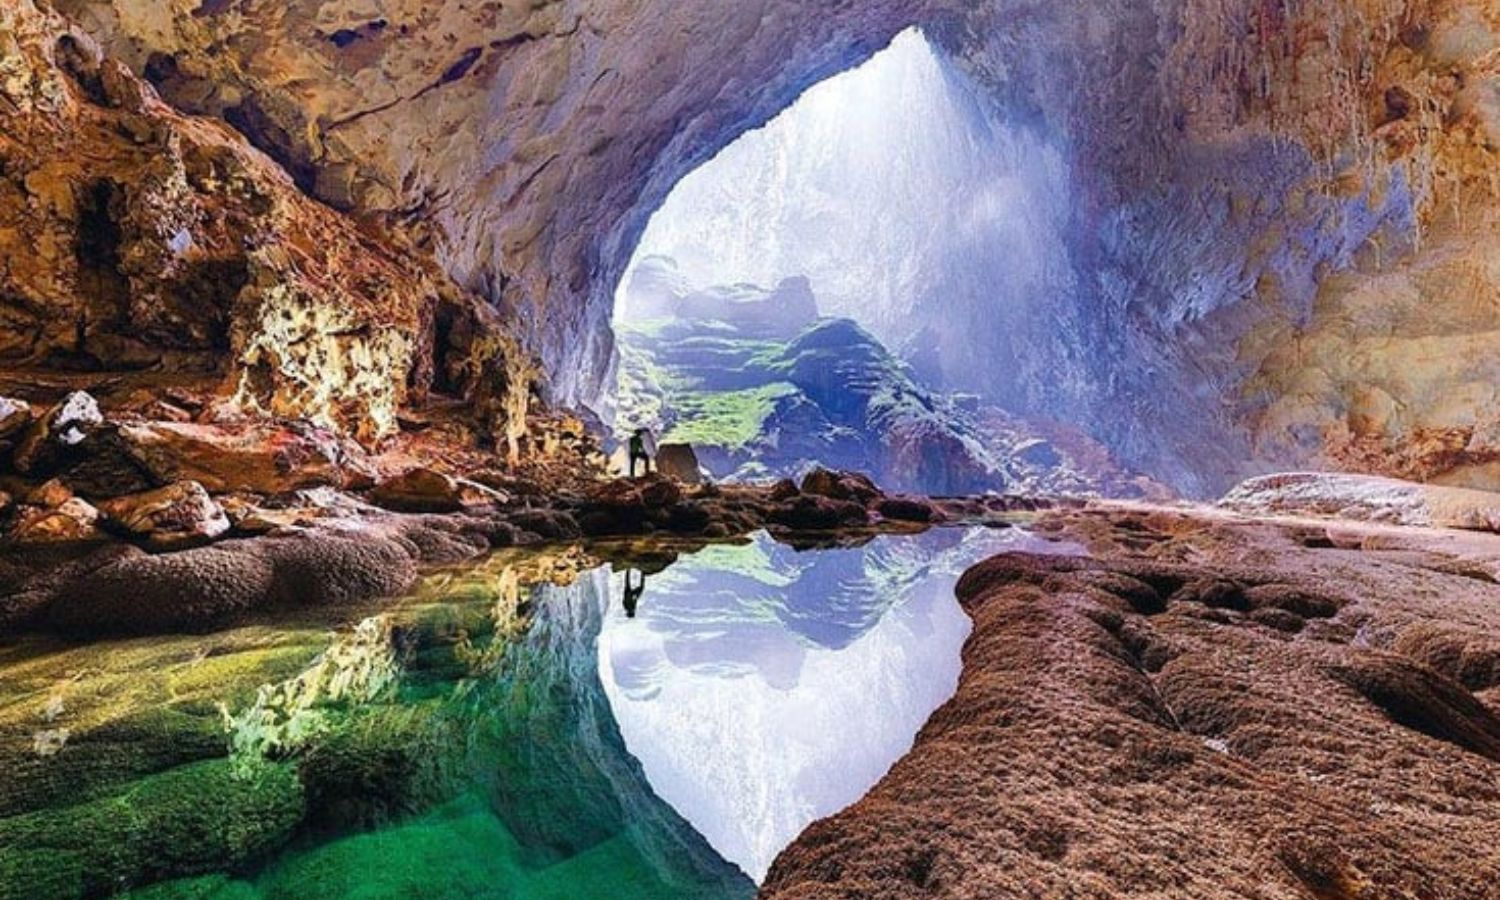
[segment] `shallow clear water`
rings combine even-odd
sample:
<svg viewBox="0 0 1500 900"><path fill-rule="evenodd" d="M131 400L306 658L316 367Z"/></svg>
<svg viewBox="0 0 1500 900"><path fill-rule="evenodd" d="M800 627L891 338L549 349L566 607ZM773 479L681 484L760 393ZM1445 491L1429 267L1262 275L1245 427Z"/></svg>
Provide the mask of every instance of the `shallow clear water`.
<svg viewBox="0 0 1500 900"><path fill-rule="evenodd" d="M906 751L929 713L953 693L969 625L951 591L963 569L996 551L1051 547L1021 531L974 529L875 538L862 546L799 552L762 535L743 545L716 545L671 559L655 546L644 574L596 549L510 556L434 576L413 599L329 632L314 622L245 628L209 637L120 642L90 647L0 647L0 752L24 764L20 792L0 797L0 884L34 882L60 895L193 873L135 892L150 897L748 898L774 858L807 824L856 800ZM95 847L81 823L103 823L109 847ZM139 722L170 722L148 737ZM55 879L38 881L38 866L56 869Z"/></svg>

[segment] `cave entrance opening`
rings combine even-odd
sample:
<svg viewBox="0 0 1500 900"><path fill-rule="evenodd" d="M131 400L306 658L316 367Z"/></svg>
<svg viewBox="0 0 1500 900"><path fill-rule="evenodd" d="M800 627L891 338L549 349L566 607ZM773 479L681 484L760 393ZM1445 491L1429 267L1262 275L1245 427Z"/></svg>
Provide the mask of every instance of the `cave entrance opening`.
<svg viewBox="0 0 1500 900"><path fill-rule="evenodd" d="M715 477L742 480L795 477L816 465L865 471L890 489L942 495L1014 489L1018 465L1054 466L1056 451L1044 439L997 419L992 377L974 377L980 368L1006 367L1005 353L982 338L1051 306L1071 275L1063 237L1068 226L1066 157L1033 126L999 121L960 65L914 27L862 64L815 85L764 127L746 133L678 183L646 228L617 291L614 322L620 352L614 423L622 444L636 428L648 428L665 444L691 444L699 464Z"/></svg>

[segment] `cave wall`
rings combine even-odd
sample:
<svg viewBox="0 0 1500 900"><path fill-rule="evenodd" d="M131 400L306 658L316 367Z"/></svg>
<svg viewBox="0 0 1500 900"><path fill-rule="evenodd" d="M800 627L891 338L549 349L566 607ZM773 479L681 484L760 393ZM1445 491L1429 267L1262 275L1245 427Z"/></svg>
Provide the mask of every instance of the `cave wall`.
<svg viewBox="0 0 1500 900"><path fill-rule="evenodd" d="M1000 377L1018 405L1083 422L1123 456L1192 494L1213 494L1247 474L1287 467L1332 466L1486 484L1492 460L1482 438L1500 414L1481 385L1493 382L1495 192L1496 4L1453 2L1264 3L1186 1L990 5L936 33L1011 122L1027 122L1071 153L1074 190L1070 245L1079 289L1059 297L1052 317L998 335ZM1443 270L1425 281L1399 272Z"/></svg>
<svg viewBox="0 0 1500 900"><path fill-rule="evenodd" d="M954 311L994 341L972 363L1018 405L1082 423L1132 464L1203 495L1249 473L1288 466L1333 465L1495 486L1496 233L1500 132L1500 6L1490 0L1222 0L754 2L537 0L528 4L351 0L167 0L57 0L55 4L155 83L172 103L233 122L323 201L399 230L434 252L454 276L513 314L523 337L543 355L557 400L588 403L606 380L613 348L607 324L614 285L649 214L686 172L819 79L863 59L907 25L920 24L971 78L999 120L1028 128L1067 154L1072 186L1070 255L1078 288L1045 313L996 336L982 307Z"/></svg>
<svg viewBox="0 0 1500 900"><path fill-rule="evenodd" d="M284 170L222 121L181 114L72 22L29 0L0 6L0 363L10 382L23 385L60 373L209 389L231 398L230 411L303 419L376 445L397 431L400 408L434 389L467 395L478 408L508 408L524 420L532 361L504 331L486 302L454 285L431 258L308 197Z"/></svg>
<svg viewBox="0 0 1500 900"><path fill-rule="evenodd" d="M766 120L809 85L871 54L914 16L915 0L849 0L812 6L790 0L750 3L547 0L523 3L327 0L260 3L177 0L57 0L56 4L150 78L171 102L233 121L323 200L403 229L431 247L455 278L513 312L523 335L548 364L552 396L562 403L582 403L598 395L614 349L608 326L613 290L645 219L679 177L743 131Z"/></svg>

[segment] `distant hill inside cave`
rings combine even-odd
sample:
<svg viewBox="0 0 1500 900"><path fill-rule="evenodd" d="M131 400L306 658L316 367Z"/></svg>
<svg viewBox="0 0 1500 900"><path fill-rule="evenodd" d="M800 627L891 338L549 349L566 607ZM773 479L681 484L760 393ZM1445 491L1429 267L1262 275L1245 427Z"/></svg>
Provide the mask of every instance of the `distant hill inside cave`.
<svg viewBox="0 0 1500 900"><path fill-rule="evenodd" d="M798 476L815 466L867 471L888 489L938 495L1029 490L1088 495L1139 496L1157 492L1156 486L1117 467L1099 445L1072 428L1024 421L972 395L942 393L927 386L915 370L852 319L822 317L811 283L803 277L788 278L772 288L746 284L700 287L690 284L669 257L643 258L626 277L615 319L620 348L616 432L622 440L637 426L651 430L661 443L691 443L708 473L720 480L745 481Z"/></svg>

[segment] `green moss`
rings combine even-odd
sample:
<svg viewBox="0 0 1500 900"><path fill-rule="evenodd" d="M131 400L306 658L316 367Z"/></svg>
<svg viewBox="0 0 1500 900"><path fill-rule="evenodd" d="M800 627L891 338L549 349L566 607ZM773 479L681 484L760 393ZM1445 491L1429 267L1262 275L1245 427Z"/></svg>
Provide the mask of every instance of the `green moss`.
<svg viewBox="0 0 1500 900"><path fill-rule="evenodd" d="M393 828L345 837L299 855L269 869L256 882L260 895L268 900L322 900L326 898L364 898L421 897L436 900L499 896L543 900L570 900L574 898L696 898L730 900L752 896L754 886L742 877L695 885L664 881L623 835L614 836L564 860L540 866L498 818L478 798L468 797Z"/></svg>
<svg viewBox="0 0 1500 900"><path fill-rule="evenodd" d="M7 777L0 778L0 817L67 803L74 804L106 795L121 783L190 762L224 756L228 750L219 713L210 707L190 713L176 707L150 707L105 722L80 733L71 733L61 751L51 756L39 756L27 742L7 741L0 756Z"/></svg>
<svg viewBox="0 0 1500 900"><path fill-rule="evenodd" d="M140 779L110 797L59 809L47 810L0 820L0 898L68 897L108 893L130 885L222 870L244 864L285 842L304 815L304 795L294 770L289 765L267 764L246 765L216 760L192 764Z"/></svg>
<svg viewBox="0 0 1500 900"><path fill-rule="evenodd" d="M168 881L130 892L130 900L254 900L258 895L252 886L245 882L234 880L224 874L206 876Z"/></svg>
<svg viewBox="0 0 1500 900"><path fill-rule="evenodd" d="M466 743L458 724L442 701L429 701L416 705L391 705L362 710L311 748L300 762L300 772L317 825L335 829L376 826L400 817L426 810L458 793L454 786Z"/></svg>
<svg viewBox="0 0 1500 900"><path fill-rule="evenodd" d="M673 397L680 419L663 441L669 443L687 443L702 446L718 446L733 451L744 449L763 435L766 421L775 411L778 401L796 395L799 391L791 384L778 382L761 387L731 392L682 394Z"/></svg>
<svg viewBox="0 0 1500 900"><path fill-rule="evenodd" d="M307 667L318 654L324 651L329 643L327 632L306 634L287 643L204 657L170 672L163 685L171 696L207 697L234 707L252 702L260 685L282 681L294 677Z"/></svg>

